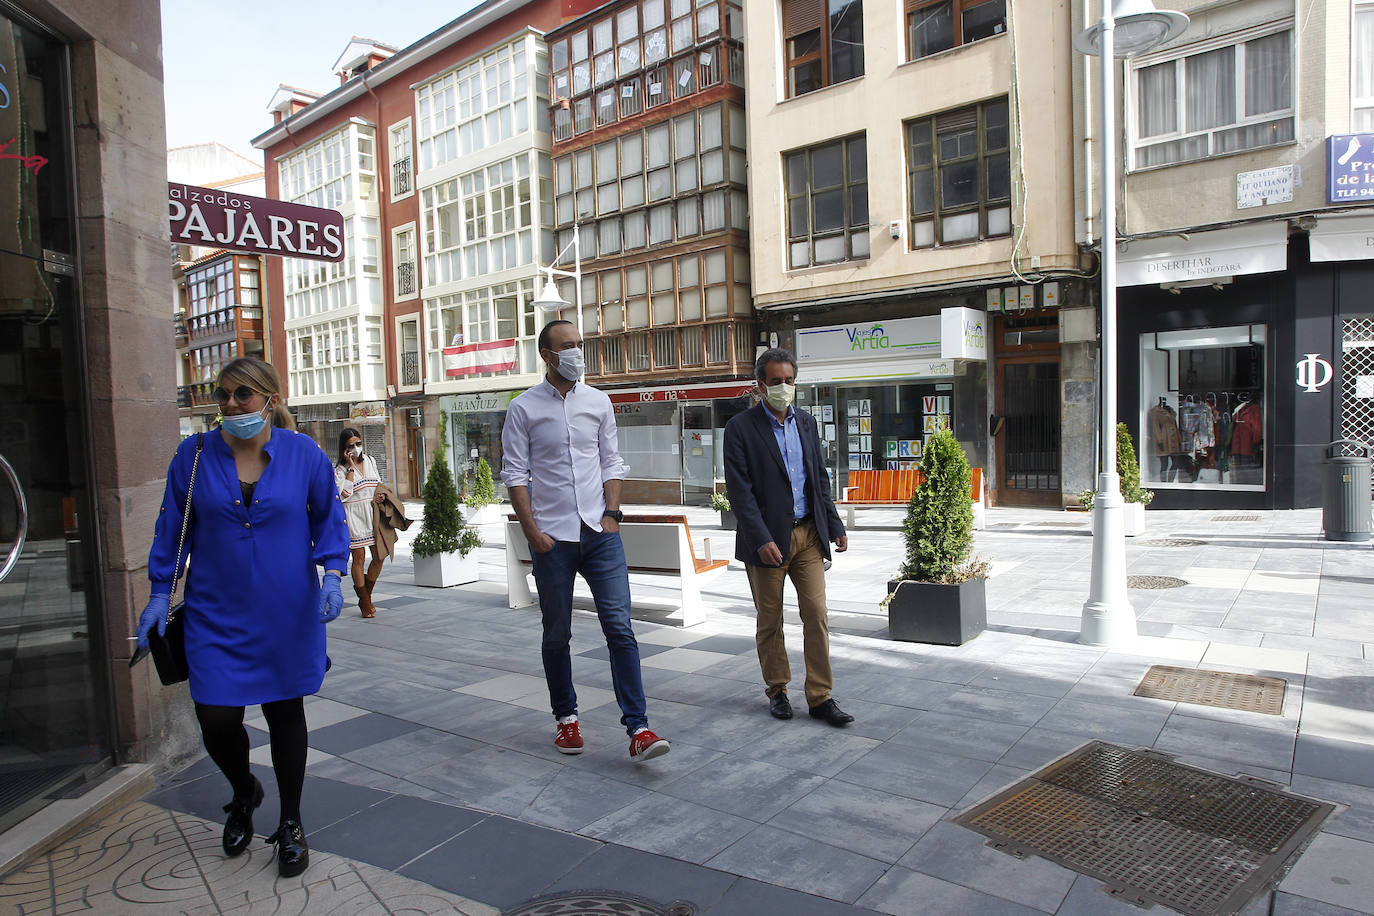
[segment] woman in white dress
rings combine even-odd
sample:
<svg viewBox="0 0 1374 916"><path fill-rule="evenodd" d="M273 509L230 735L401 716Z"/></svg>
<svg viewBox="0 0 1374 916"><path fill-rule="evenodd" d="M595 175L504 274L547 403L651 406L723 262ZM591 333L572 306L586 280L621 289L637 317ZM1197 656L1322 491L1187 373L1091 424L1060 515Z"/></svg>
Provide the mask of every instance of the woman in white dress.
<svg viewBox="0 0 1374 916"><path fill-rule="evenodd" d="M358 430L347 426L340 434L338 460L334 469L336 483L348 522L351 559L351 574L363 619L376 616L371 594L384 564L375 541L373 503L382 499L377 490L380 480L379 470L373 458L363 453L362 438ZM367 562L366 553L370 548L372 561Z"/></svg>

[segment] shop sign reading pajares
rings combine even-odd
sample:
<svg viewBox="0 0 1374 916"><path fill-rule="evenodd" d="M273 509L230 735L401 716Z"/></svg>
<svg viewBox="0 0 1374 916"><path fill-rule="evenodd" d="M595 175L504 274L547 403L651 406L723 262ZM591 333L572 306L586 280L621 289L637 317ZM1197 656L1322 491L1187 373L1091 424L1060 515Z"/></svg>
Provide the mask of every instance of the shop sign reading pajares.
<svg viewBox="0 0 1374 916"><path fill-rule="evenodd" d="M168 201L172 242L176 244L246 251L256 253L336 262L344 259L344 220L338 211L178 183L168 183Z"/></svg>

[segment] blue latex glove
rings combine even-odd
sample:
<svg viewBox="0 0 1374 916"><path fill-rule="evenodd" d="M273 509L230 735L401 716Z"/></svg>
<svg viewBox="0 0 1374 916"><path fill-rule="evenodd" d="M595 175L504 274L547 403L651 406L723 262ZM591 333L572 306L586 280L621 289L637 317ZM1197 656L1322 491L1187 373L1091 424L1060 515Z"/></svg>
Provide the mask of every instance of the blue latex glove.
<svg viewBox="0 0 1374 916"><path fill-rule="evenodd" d="M166 594L151 595L149 600L140 617L136 632L138 648L143 649L148 647L148 635L156 625L159 636L165 635L168 617L170 612L169 601L170 596Z"/></svg>
<svg viewBox="0 0 1374 916"><path fill-rule="evenodd" d="M327 623L337 618L342 611L343 601L340 576L334 572L327 572L324 576L320 589L318 610L321 622Z"/></svg>

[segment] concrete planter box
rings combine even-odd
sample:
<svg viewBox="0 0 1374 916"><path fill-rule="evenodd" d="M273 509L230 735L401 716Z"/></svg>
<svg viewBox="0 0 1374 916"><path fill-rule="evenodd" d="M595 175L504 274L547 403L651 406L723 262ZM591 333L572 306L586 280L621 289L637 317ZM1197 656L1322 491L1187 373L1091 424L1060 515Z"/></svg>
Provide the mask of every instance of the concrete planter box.
<svg viewBox="0 0 1374 916"><path fill-rule="evenodd" d="M958 584L943 584L905 580L888 582L888 591L892 596L888 605L889 631L894 640L946 645L961 645L979 635L986 627L986 579L974 578Z"/></svg>
<svg viewBox="0 0 1374 916"><path fill-rule="evenodd" d="M720 527L724 530L731 531L735 531L737 525L736 518L733 511L720 511Z"/></svg>
<svg viewBox="0 0 1374 916"><path fill-rule="evenodd" d="M476 551L472 550L465 558L457 551L439 554L431 557L413 557L414 581L416 586L443 588L470 583L478 580L478 564Z"/></svg>
<svg viewBox="0 0 1374 916"><path fill-rule="evenodd" d="M461 505L461 514L467 524L477 526L495 524L501 522L501 506L497 503L492 503L475 510L465 505Z"/></svg>

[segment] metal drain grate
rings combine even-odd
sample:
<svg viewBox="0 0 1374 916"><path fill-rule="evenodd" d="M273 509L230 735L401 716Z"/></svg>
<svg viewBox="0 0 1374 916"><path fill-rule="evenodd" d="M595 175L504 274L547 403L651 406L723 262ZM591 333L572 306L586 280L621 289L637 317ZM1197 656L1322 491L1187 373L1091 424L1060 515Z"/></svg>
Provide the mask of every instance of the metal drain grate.
<svg viewBox="0 0 1374 916"><path fill-rule="evenodd" d="M1187 538L1159 538L1142 542L1142 546L1149 548L1155 548L1198 547L1207 545L1205 541Z"/></svg>
<svg viewBox="0 0 1374 916"><path fill-rule="evenodd" d="M1182 587L1188 584L1185 580L1167 576L1155 576L1144 575L1140 576L1127 576L1127 587L1137 589L1166 589Z"/></svg>
<svg viewBox="0 0 1374 916"><path fill-rule="evenodd" d="M955 822L990 838L990 845L1019 857L1034 854L1105 882L1113 894L1141 905L1158 903L1192 916L1237 913L1270 882L1334 810L1334 806L1277 790L1253 781L1227 777L1176 763L1169 757L1150 751L1133 751L1095 740L955 818Z"/></svg>
<svg viewBox="0 0 1374 916"><path fill-rule="evenodd" d="M1156 665L1149 668L1133 695L1274 715L1282 715L1286 684L1285 679L1219 671L1193 669L1173 666Z"/></svg>
<svg viewBox="0 0 1374 916"><path fill-rule="evenodd" d="M1211 518L1211 522L1255 522L1260 520L1260 516L1256 515L1218 515Z"/></svg>
<svg viewBox="0 0 1374 916"><path fill-rule="evenodd" d="M511 909L503 910L501 916L694 916L696 909L693 904L680 900L664 905L636 896L616 891L583 890L544 895L520 904Z"/></svg>

